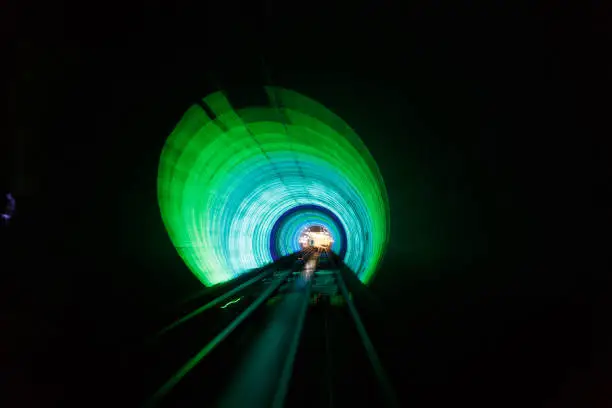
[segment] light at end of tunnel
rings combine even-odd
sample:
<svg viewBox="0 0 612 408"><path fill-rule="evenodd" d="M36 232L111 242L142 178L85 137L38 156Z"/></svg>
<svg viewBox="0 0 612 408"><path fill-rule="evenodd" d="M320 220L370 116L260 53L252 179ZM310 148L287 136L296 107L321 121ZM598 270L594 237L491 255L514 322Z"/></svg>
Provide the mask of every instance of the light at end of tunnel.
<svg viewBox="0 0 612 408"><path fill-rule="evenodd" d="M309 245L328 246L365 284L374 276L388 244L390 222L386 188L376 163L361 140L345 121L317 102L293 91L276 87L265 87L270 105L236 109L226 92L214 92L187 111L168 139L161 154L158 172L158 198L161 215L171 241L187 266L204 285L212 286L234 279L243 274L301 250L300 234L305 226L311 228ZM328 231L328 235L312 229L317 225L323 225Z"/></svg>
<svg viewBox="0 0 612 408"><path fill-rule="evenodd" d="M309 248L324 249L328 250L332 247L334 240L332 235L328 229L323 226L317 225L305 227L301 233L299 239L299 243L302 250Z"/></svg>

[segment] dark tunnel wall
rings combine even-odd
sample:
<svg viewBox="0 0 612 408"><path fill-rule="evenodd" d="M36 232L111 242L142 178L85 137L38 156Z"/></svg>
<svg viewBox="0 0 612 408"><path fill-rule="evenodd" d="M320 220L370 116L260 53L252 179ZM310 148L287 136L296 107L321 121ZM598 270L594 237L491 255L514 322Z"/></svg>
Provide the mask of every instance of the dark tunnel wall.
<svg viewBox="0 0 612 408"><path fill-rule="evenodd" d="M76 357L80 338L92 348L141 332L160 310L199 290L199 285L177 256L162 226L155 196L157 161L165 139L189 104L220 86L236 90L264 84L266 76L259 57L264 55L271 83L291 88L323 103L353 126L377 160L387 187L391 209L391 239L384 263L370 288L383 302L389 315L375 328L394 340L386 344L395 378L402 378L402 369L412 364L409 382L422 386L415 399L449 382L466 394L487 383L477 371L503 372L482 362L492 360L516 374L534 358L536 367L518 383L517 399L533 389L548 396L558 375L537 390L537 378L555 370L565 375L563 365L588 367L589 357L577 352L564 359L557 358L564 349L590 349L592 337L577 335L602 329L589 327L592 309L602 310L600 300L607 287L601 277L602 243L596 227L603 219L590 207L610 178L587 135L592 113L586 106L594 75L589 67L607 65L591 60L564 21L571 11L502 6L481 6L486 19L467 7L441 8L416 4L409 6L410 17L393 9L325 10L342 18L342 24L330 17L316 20L308 13L289 23L279 8L269 14L265 30L252 18L242 18L231 29L236 35L221 41L215 30L227 23L221 20L206 31L192 13L179 8L173 13L152 9L140 16L107 11L114 30L78 18L68 19L63 26L39 21L47 34L35 30L19 32L19 60L30 69L16 81L16 125L10 146L28 145L15 156L18 170L8 178L23 193L21 218L31 220L15 242L14 256L24 265L13 279L30 296L22 299L23 321L46 321L45 325L23 325L22 330L37 334ZM509 373L493 392L504 393L504 384L517 383ZM105 355L93 353L92 359L103 366ZM38 310L47 308L48 314L36 317ZM158 27L172 27L172 36ZM264 15L253 9L244 15ZM522 353L511 354L513 343ZM60 398L61 388L49 392ZM63 13L49 9L50 17Z"/></svg>

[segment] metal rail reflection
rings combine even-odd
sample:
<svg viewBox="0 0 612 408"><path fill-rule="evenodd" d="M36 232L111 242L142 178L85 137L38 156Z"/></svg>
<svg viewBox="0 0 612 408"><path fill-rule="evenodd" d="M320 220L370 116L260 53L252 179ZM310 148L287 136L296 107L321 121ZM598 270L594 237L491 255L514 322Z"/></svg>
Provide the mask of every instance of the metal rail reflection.
<svg viewBox="0 0 612 408"><path fill-rule="evenodd" d="M208 354L218 345L235 329L259 307L289 276L291 272L284 272L279 279L274 282L245 310L220 333L205 346L192 358L186 363L165 383L160 387L144 405L146 407L152 407L157 406L161 399L169 393L174 387L178 383Z"/></svg>

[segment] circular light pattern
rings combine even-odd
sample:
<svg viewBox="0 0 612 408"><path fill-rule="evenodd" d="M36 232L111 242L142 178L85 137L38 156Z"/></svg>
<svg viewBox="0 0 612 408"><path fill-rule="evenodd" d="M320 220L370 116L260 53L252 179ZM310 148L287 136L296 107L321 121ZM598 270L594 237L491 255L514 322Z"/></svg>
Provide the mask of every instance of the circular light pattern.
<svg viewBox="0 0 612 408"><path fill-rule="evenodd" d="M314 226L321 226L329 231L334 240L331 246L331 250L343 258L346 252L346 232L342 226L340 220L331 212L325 208L314 206L299 206L285 213L276 223L273 227L270 237L270 246L274 260L286 255L294 253L302 249L299 242L301 235L306 228Z"/></svg>
<svg viewBox="0 0 612 408"><path fill-rule="evenodd" d="M334 238L333 249L365 284L371 279L382 257L388 240L389 226L389 211L385 186L375 162L360 139L344 121L317 102L293 91L275 87L265 87L270 105L235 110L224 92L216 92L204 98L201 105L194 105L185 114L168 139L161 155L158 174L158 198L162 217L170 238L183 260L204 285L210 286L230 280L250 270L272 262L279 257L299 250L299 235L306 226L319 225L328 229Z"/></svg>

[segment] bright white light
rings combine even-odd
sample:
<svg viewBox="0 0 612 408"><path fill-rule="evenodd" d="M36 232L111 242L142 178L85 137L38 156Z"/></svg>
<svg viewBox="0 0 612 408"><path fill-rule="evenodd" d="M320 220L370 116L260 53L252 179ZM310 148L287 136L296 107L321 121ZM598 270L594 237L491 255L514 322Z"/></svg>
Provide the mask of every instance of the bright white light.
<svg viewBox="0 0 612 408"><path fill-rule="evenodd" d="M328 230L323 227L318 227L319 231L311 231L310 227L304 230L300 236L298 240L299 244L303 247L312 247L322 249L329 249L334 241L331 235Z"/></svg>

